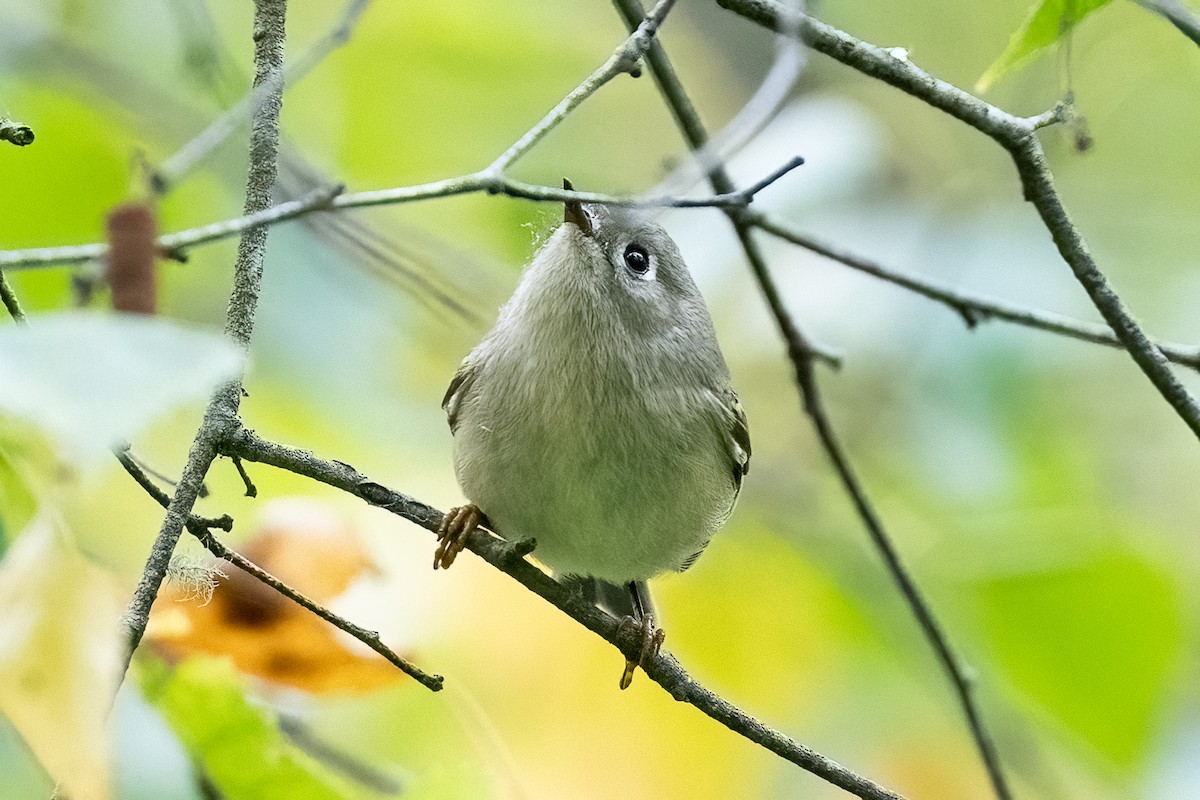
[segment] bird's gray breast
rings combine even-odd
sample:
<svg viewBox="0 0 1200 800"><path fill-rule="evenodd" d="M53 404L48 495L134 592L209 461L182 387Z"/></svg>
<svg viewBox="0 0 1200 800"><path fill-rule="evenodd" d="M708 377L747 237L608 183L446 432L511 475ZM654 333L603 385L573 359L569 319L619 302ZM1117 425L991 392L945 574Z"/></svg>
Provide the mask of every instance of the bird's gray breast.
<svg viewBox="0 0 1200 800"><path fill-rule="evenodd" d="M728 464L701 387L679 377L678 366L662 356L666 348L633 349L638 345L590 330L574 336L557 331L558 341L546 341L544 327L480 351L480 381L490 389L464 400L455 437L456 465L465 494L482 509L506 538L537 538L536 557L558 572L590 575L617 582L642 579L682 565L710 536L730 506L734 493Z"/></svg>

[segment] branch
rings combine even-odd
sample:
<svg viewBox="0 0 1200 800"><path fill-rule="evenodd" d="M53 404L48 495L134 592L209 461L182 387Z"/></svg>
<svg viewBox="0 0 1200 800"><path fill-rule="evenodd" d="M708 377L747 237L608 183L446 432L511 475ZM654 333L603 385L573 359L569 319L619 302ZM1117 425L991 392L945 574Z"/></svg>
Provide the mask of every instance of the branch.
<svg viewBox="0 0 1200 800"><path fill-rule="evenodd" d="M794 157L755 184L745 189L699 198L667 196L624 196L565 190L559 187L532 185L501 175L479 172L419 185L346 194L342 185L320 187L300 198L270 206L243 216L161 236L156 241L161 252L180 259L187 249L232 237L257 228L265 228L315 212L405 203L473 193L497 194L540 202L561 202L570 199L588 203L634 207L669 207L692 208L703 207L742 208L750 204L757 193L803 163L803 158ZM106 257L108 244L94 244L9 251L0 251L0 269L16 270L82 263Z"/></svg>
<svg viewBox="0 0 1200 800"><path fill-rule="evenodd" d="M497 175L503 172L539 142L546 134L560 123L578 106L601 87L619 74L626 73L637 74L639 61L650 45L661 23L674 4L675 0L660 0L648 14L640 15L628 39L616 49L607 61L558 103L545 117L495 160L484 172Z"/></svg>
<svg viewBox="0 0 1200 800"><path fill-rule="evenodd" d="M26 322L26 317L15 293L6 278L2 270L0 270L0 299L14 321L19 324Z"/></svg>
<svg viewBox="0 0 1200 800"><path fill-rule="evenodd" d="M967 292L927 277L898 271L840 249L801 233L782 221L751 211L745 216L762 230L820 255L943 304L959 313L970 328L986 320L995 319L1106 346L1124 349L1122 344L1107 325L1082 321L1063 315L1018 305L1001 300ZM1200 371L1200 347L1155 340L1154 344L1170 361Z"/></svg>
<svg viewBox="0 0 1200 800"><path fill-rule="evenodd" d="M773 0L717 0L718 4L774 31L793 29L811 47L867 75L891 85L943 111L994 139L1011 154L1022 181L1026 198L1035 206L1062 256L1114 334L1154 386L1196 436L1200 438L1200 406L1174 374L1167 359L1144 334L1096 264L1081 235L1068 216L1055 189L1043 150L1034 133L1043 123L1043 116L1020 119L926 72L886 50L864 42L808 16L798 15Z"/></svg>
<svg viewBox="0 0 1200 800"><path fill-rule="evenodd" d="M1032 135L1019 147L1010 150L1023 184L1026 198L1037 210L1060 252L1100 313L1136 363L1197 437L1200 437L1200 406L1172 371L1168 360L1140 328L1096 264L1082 236L1069 217L1055 188L1040 142Z"/></svg>
<svg viewBox="0 0 1200 800"><path fill-rule="evenodd" d="M295 84L336 49L348 41L369 0L350 0L336 26L317 42L296 62L260 84L257 80L249 93L215 119L202 131L152 172L151 181L157 194L164 194L194 169L249 118L258 112L259 107L271 96L281 91L284 83Z"/></svg>
<svg viewBox="0 0 1200 800"><path fill-rule="evenodd" d="M119 462L129 475L161 506L165 509L169 507L171 496L161 489L150 477L145 470L131 455L127 446L117 449L114 453ZM218 518L207 518L188 513L185 524L190 528L194 526L205 530L218 529L228 532L232 530L233 520L228 514Z"/></svg>
<svg viewBox="0 0 1200 800"><path fill-rule="evenodd" d="M215 223L158 239L163 252L179 254L183 248L221 239L260 227L292 219L312 211L410 202L482 191L534 200L561 202L569 198L587 202L629 206L662 205L684 207L746 205L757 189L706 199L616 197L591 193L568 193L559 188L534 186L506 177L504 171L562 121L574 109L616 75L633 70L675 0L662 0L612 56L522 137L483 170L463 176L415 186L342 195L342 186L318 189L303 198L276 206L248 210L241 218ZM257 80L251 93L165 163L155 179L160 191L227 136L247 109L260 110L265 92L280 94L284 79L269 77L264 83ZM108 245L97 244L0 252L0 268L16 269L85 262L105 256ZM329 36L333 37L340 31L346 36L366 0L351 0L343 19L343 25ZM761 188L803 162L797 158L762 183Z"/></svg>
<svg viewBox="0 0 1200 800"><path fill-rule="evenodd" d="M18 146L26 146L33 143L35 135L32 129L25 124L0 116L0 141L6 141Z"/></svg>
<svg viewBox="0 0 1200 800"><path fill-rule="evenodd" d="M1012 115L922 70L906 58L898 57L895 51L864 42L840 30L771 0L716 0L718 5L774 32L796 34L810 47L866 75L887 83L947 113L1006 145L1017 145L1032 133L1033 126L1030 120Z"/></svg>
<svg viewBox="0 0 1200 800"><path fill-rule="evenodd" d="M279 593L362 642L399 669L432 691L440 691L443 687L443 678L439 675L430 675L397 654L382 642L377 632L365 629L334 613L291 587L237 552L230 549L215 538L209 530L189 526L189 529L214 556L228 561Z"/></svg>
<svg viewBox="0 0 1200 800"><path fill-rule="evenodd" d="M205 476L217 454L217 442L236 419L241 393L241 381L235 380L217 390L210 402L191 448L179 482L168 505L167 512L128 608L125 621L129 642L129 659L139 645L149 620L150 611L166 573L177 542L191 514ZM271 82L275 90L256 109L252 127L245 213L250 214L269 207L271 189L275 181L279 131L279 114L282 102L282 83L277 77L282 68L286 0L256 0L254 26L255 85ZM248 347L258 295L267 234L266 227L243 232L235 265L234 283L227 314L226 333L243 348Z"/></svg>
<svg viewBox="0 0 1200 800"><path fill-rule="evenodd" d="M1167 20L1194 43L1200 46L1200 16L1177 0L1133 0L1138 4L1150 11L1163 17Z"/></svg>
<svg viewBox="0 0 1200 800"><path fill-rule="evenodd" d="M768 270L763 254L752 236L750 220L745 212L729 211L727 215L734 227L748 261L787 347L804 407L816 430L820 441L874 544L952 683L981 757L997 796L1003 800L1011 797L994 744L984 726L964 670L955 656L939 623L900 559L854 472L825 412L814 370L812 348L786 309ZM708 136L696 110L660 44L656 43L649 50L648 58L656 83L690 148L699 152L707 145ZM733 183L721 163L710 166L709 180L716 192L732 191ZM640 12L639 0L613 0L628 25Z"/></svg>
<svg viewBox="0 0 1200 800"><path fill-rule="evenodd" d="M897 800L901 796L855 773L756 720L693 680L669 653L662 652L642 664L647 676L679 701L689 703L732 730L806 770L862 798ZM243 428L231 432L221 445L223 454L265 464L302 475L348 493L436 533L444 514L413 498L380 485L345 463L324 460L308 452L268 441ZM637 633L621 626L618 620L585 601L580 593L564 586L523 558L527 551L520 543L512 544L483 531L476 531L470 538L466 548L547 601L629 657L639 658L641 643Z"/></svg>
<svg viewBox="0 0 1200 800"><path fill-rule="evenodd" d="M438 675L430 675L397 654L383 643L377 632L367 630L338 615L299 592L216 539L212 532L213 528L231 532L234 520L227 515L212 519L189 514L185 522L187 530L215 556L228 561L326 621L362 642L405 673L433 691L441 691L444 678ZM168 508L171 498L156 485L125 449L118 449L115 455L128 474L163 508Z"/></svg>
<svg viewBox="0 0 1200 800"><path fill-rule="evenodd" d="M249 475L240 459L233 457L232 461L244 485L245 489L244 496L248 498L256 498L258 494L257 488Z"/></svg>

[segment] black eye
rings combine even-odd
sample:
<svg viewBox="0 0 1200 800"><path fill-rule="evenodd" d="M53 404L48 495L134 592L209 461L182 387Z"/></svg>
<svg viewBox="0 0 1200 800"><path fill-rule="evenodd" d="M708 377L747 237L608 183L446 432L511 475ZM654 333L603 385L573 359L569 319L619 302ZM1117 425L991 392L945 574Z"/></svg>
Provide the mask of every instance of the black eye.
<svg viewBox="0 0 1200 800"><path fill-rule="evenodd" d="M631 244L627 246L624 255L624 260L627 267L636 274L640 275L644 274L648 271L650 264L650 260L649 255L645 248L638 244Z"/></svg>

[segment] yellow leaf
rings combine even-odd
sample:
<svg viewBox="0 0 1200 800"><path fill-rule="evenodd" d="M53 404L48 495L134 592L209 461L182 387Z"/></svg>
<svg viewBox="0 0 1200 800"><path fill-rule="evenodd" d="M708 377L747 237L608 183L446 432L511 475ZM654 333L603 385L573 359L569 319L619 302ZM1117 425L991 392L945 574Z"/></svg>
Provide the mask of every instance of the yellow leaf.
<svg viewBox="0 0 1200 800"><path fill-rule="evenodd" d="M406 677L383 658L352 641L334 626L235 567L227 567L224 574L214 578L215 590L205 602L189 596L187 588L176 585L165 588L163 600L189 601L185 603L158 602L146 636L157 652L176 662L200 654L229 656L240 671L275 683L314 693L368 692L392 685ZM274 501L264 510L257 533L241 545L243 555L319 603L328 605L374 566L360 539L343 517L322 503L294 499Z"/></svg>
<svg viewBox="0 0 1200 800"><path fill-rule="evenodd" d="M88 561L68 542L61 525L52 513L42 510L12 546L0 567L0 711L14 726L49 773L73 800L106 800L109 796L109 741L107 717L120 674L123 650L120 596L109 574Z"/></svg>

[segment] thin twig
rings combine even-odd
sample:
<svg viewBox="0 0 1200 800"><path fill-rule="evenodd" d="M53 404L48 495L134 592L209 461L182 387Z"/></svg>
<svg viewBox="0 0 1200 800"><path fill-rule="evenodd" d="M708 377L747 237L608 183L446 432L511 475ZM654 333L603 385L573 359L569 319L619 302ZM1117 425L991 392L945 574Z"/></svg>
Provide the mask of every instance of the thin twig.
<svg viewBox="0 0 1200 800"><path fill-rule="evenodd" d="M586 99L619 74L632 72L654 38L660 25L674 4L676 0L660 0L649 13L642 15L632 28L630 37L618 47L606 62L566 96L538 123L496 159L484 172L496 175L501 174L534 146Z"/></svg>
<svg viewBox="0 0 1200 800"><path fill-rule="evenodd" d="M822 444L872 541L883 557L888 569L952 683L985 767L998 797L1005 800L1011 797L995 747L983 724L964 671L951 649L945 634L900 558L850 465L843 448L830 423L822 402L814 370L812 348L786 309L767 268L766 261L751 232L751 224L747 216L735 210L727 213L766 301L785 341L805 410L812 421ZM689 147L700 151L707 144L708 136L696 110L661 45L656 42L646 54L653 76ZM709 179L715 192L731 192L734 184L720 163L710 165ZM641 12L639 0L613 0L627 24Z"/></svg>
<svg viewBox="0 0 1200 800"><path fill-rule="evenodd" d="M256 487L245 468L240 458L235 456L231 459L245 487L245 496L249 498L253 498L257 497L258 491Z"/></svg>
<svg viewBox="0 0 1200 800"><path fill-rule="evenodd" d="M161 236L157 240L160 251L177 257L188 249L238 235L248 230L267 227L319 211L398 204L475 193L497 194L542 202L560 203L568 199L597 204L636 207L746 207L759 191L802 164L803 158L794 157L752 186L733 192L697 198L666 196L624 196L565 190L560 187L533 185L501 175L479 172L419 185L343 194L344 186L338 185L318 188L298 199L277 204L243 216ZM104 257L109 249L106 243L8 251L0 251L0 268L14 270L82 263Z"/></svg>
<svg viewBox="0 0 1200 800"><path fill-rule="evenodd" d="M764 130L785 106L807 61L805 49L793 31L776 34L776 56L753 95L749 97L734 117L710 137L702 149L693 151L690 159L682 160L660 184L660 186L693 185L704 180L715 161L727 161ZM797 12L803 12L806 4L803 0L789 0Z"/></svg>
<svg viewBox="0 0 1200 800"><path fill-rule="evenodd" d="M732 730L823 779L862 798L896 800L901 796L855 773L754 719L694 681L668 652L662 652L642 664L647 675L678 700L689 703ZM321 459L309 452L268 441L243 428L231 433L222 444L223 453L297 473L351 494L435 533L443 518L443 513L413 498L380 485L345 463ZM468 539L467 548L619 649L627 657L639 657L641 645L639 636L562 584L524 559L520 543L511 544L484 531L477 531Z"/></svg>
<svg viewBox="0 0 1200 800"><path fill-rule="evenodd" d="M1107 325L1082 321L1060 314L1022 306L1002 300L964 291L926 276L901 272L801 233L782 221L751 211L745 217L762 230L827 258L941 303L959 313L968 326L973 327L981 322L994 319L1111 347L1125 349ZM1154 344L1168 359L1178 364L1200 371L1200 347L1155 339Z"/></svg>
<svg viewBox="0 0 1200 800"><path fill-rule="evenodd" d="M893 53L860 40L809 16L797 15L774 0L717 0L718 4L773 31L792 29L811 47L871 77L881 80L947 113L995 140L1011 154L1022 182L1026 199L1033 204L1063 257L1092 302L1137 365L1193 433L1200 439L1200 405L1174 374L1168 361L1141 329L1096 264L1081 234L1069 217L1054 186L1042 147L1035 134L1043 117L1019 118L923 71L907 59L897 58Z"/></svg>
<svg viewBox="0 0 1200 800"><path fill-rule="evenodd" d="M383 768L373 765L370 753L359 753L356 748L352 751L328 741L320 734L313 730L312 724L300 713L279 712L276 717L279 729L295 745L318 761L350 779L359 786L369 789L376 795L387 797L397 797L405 794L405 784ZM347 748L356 746L348 743Z"/></svg>
<svg viewBox="0 0 1200 800"><path fill-rule="evenodd" d="M26 316L15 293L4 274L0 269L0 299L10 315L16 323L21 324L26 322Z"/></svg>
<svg viewBox="0 0 1200 800"><path fill-rule="evenodd" d="M429 675L388 648L381 640L377 632L367 630L332 612L291 587L219 541L212 533L213 529L232 531L233 520L227 515L212 519L189 514L185 522L186 529L215 556L226 560L328 622L361 641L403 671L433 691L442 689L443 677L436 675ZM129 475L162 507L168 508L171 498L156 485L125 449L117 449L116 456ZM233 456L235 463L240 464L240 458Z"/></svg>
<svg viewBox="0 0 1200 800"><path fill-rule="evenodd" d="M129 445L125 444L118 451L126 454L130 459L147 477L155 480L172 488L176 486L178 482L170 476L152 467L145 461L135 456L132 452ZM198 498L203 499L209 497L209 492L207 486L202 482L198 494Z"/></svg>
<svg viewBox="0 0 1200 800"><path fill-rule="evenodd" d="M444 680L441 675L430 675L397 654L380 640L378 632L365 629L334 613L288 585L240 554L227 547L213 536L210 531L190 528L203 545L215 556L231 563L258 580L312 613L362 642L399 669L432 691L441 691Z"/></svg>
<svg viewBox="0 0 1200 800"><path fill-rule="evenodd" d="M165 509L169 507L171 497L156 484L143 466L132 456L127 447L117 448L114 453L119 462L130 476L160 505ZM189 526L198 526L204 529L219 529L228 532L232 530L234 521L228 514L217 518L207 518L188 513L185 524Z"/></svg>
<svg viewBox="0 0 1200 800"><path fill-rule="evenodd" d="M217 454L216 443L236 419L241 397L241 381L235 380L218 389L207 407L178 484L168 506L167 512L125 616L130 658L140 642L149 620L150 611L166 573L175 547L193 509L205 476ZM254 39L255 85L270 83L276 88L256 109L252 126L245 213L250 214L269 207L271 190L276 178L280 112L283 85L278 76L282 69L286 0L255 0ZM267 234L266 227L243 232L235 265L234 284L227 313L226 334L244 349L248 347L258 298Z"/></svg>
<svg viewBox="0 0 1200 800"><path fill-rule="evenodd" d="M1070 102L1060 101L1055 106L1040 114L1026 119L1034 130L1038 130L1069 121L1075 115Z"/></svg>
<svg viewBox="0 0 1200 800"><path fill-rule="evenodd" d="M318 41L298 60L264 83L256 82L250 92L214 120L200 133L167 159L152 173L151 178L157 193L164 194L205 160L209 154L258 111L260 105L269 97L279 92L285 81L290 85L295 84L336 49L348 42L355 26L370 0L350 0L334 28Z"/></svg>

